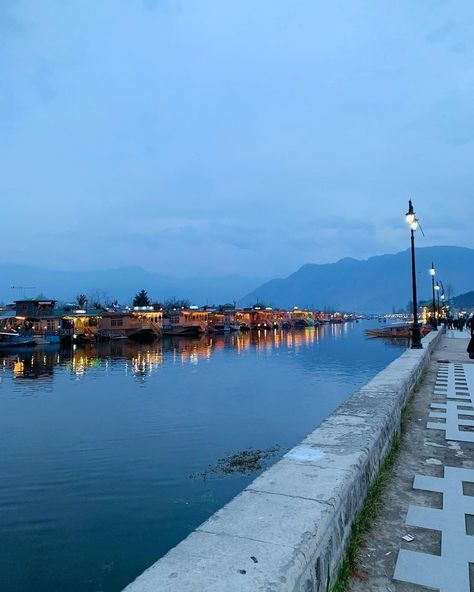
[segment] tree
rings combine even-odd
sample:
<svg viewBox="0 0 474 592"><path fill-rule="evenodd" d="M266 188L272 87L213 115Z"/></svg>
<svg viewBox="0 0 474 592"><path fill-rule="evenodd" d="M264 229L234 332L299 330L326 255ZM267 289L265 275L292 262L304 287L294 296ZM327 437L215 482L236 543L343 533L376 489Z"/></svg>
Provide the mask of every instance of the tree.
<svg viewBox="0 0 474 592"><path fill-rule="evenodd" d="M101 309L104 307L106 301L110 299L107 293L99 289L95 289L89 294L88 301L92 308Z"/></svg>
<svg viewBox="0 0 474 592"><path fill-rule="evenodd" d="M86 295L84 294L80 294L76 296L76 301L80 309L83 309L86 305L88 300Z"/></svg>
<svg viewBox="0 0 474 592"><path fill-rule="evenodd" d="M136 294L133 300L133 306L141 307L150 305L150 301L147 293L145 289L142 289L141 291Z"/></svg>
<svg viewBox="0 0 474 592"><path fill-rule="evenodd" d="M181 308L189 308L190 304L190 301L186 299L176 299L175 296L164 301L163 306L164 310L169 310Z"/></svg>

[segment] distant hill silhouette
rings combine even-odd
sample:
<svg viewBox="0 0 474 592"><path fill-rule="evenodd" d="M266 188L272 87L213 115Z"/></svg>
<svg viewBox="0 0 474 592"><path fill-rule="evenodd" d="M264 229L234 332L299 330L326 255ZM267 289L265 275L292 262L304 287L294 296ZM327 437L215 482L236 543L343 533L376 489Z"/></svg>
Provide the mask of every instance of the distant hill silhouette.
<svg viewBox="0 0 474 592"><path fill-rule="evenodd" d="M463 308L469 310L474 308L474 290L473 290L466 293L458 295L452 299L453 303L456 308Z"/></svg>
<svg viewBox="0 0 474 592"><path fill-rule="evenodd" d="M410 249L399 253L372 257L366 260L347 258L331 264L307 264L286 278L268 281L244 297L239 303L243 305L250 305L258 301L277 307L312 307L320 309L330 307L347 311L368 312L389 312L394 308L405 308L412 297L411 288L411 274ZM437 279L441 279L445 287L452 284L454 294L474 289L474 249L446 246L435 247L417 248L416 255L418 293L419 299L429 299L431 295L431 278L428 271L433 261L437 270Z"/></svg>
<svg viewBox="0 0 474 592"><path fill-rule="evenodd" d="M410 252L407 250L396 254L377 256L364 260L346 258L331 264L306 264L285 279L275 279L264 283L250 293L247 292L261 282L259 278L240 277L235 275L209 278L194 278L178 279L151 273L140 267L129 267L85 272L49 270L39 267L0 263L0 302L10 302L21 296L20 290L12 290L11 286L35 286L35 290L26 291L26 296L32 296L41 293L47 297L71 301L81 292L89 296L98 291L124 304L129 303L137 292L144 287L153 300L164 300L171 297L186 298L196 304L232 302L235 298L240 305L249 305L260 302L279 307L308 306L321 309L330 308L362 312L389 312L394 308L404 308L411 299L411 281ZM458 247L441 246L417 248L417 275L420 301L431 299L431 283L428 270L433 260L438 272L437 278L442 280L446 289L449 283L453 286L453 295L474 290L474 249Z"/></svg>
<svg viewBox="0 0 474 592"><path fill-rule="evenodd" d="M154 301L161 301L173 297L189 299L193 304L209 304L229 302L237 299L260 282L262 278L251 278L234 275L210 278L191 278L179 279L151 273L140 267L129 267L85 272L48 270L40 267L0 263L0 302L10 302L21 297L21 290L11 290L11 286L35 286L34 290L25 291L26 296L33 297L40 293L50 298L68 301L74 301L76 294L83 293L90 296L97 292L104 294L113 299L118 299L121 304L130 303L136 293L143 288Z"/></svg>

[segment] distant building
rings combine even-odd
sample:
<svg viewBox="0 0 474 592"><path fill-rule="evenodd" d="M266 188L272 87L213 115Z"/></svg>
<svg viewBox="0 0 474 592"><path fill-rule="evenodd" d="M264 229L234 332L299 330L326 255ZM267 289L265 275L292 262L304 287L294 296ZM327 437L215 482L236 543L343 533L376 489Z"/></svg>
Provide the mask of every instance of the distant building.
<svg viewBox="0 0 474 592"><path fill-rule="evenodd" d="M54 311L56 303L56 300L37 299L28 300L19 300L15 301L16 315L18 317L33 318L40 318L54 316Z"/></svg>

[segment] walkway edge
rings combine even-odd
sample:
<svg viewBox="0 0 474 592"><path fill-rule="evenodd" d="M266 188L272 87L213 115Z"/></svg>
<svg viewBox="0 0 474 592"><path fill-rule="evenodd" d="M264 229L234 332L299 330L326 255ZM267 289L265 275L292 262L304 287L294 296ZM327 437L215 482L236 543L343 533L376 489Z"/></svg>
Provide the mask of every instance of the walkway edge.
<svg viewBox="0 0 474 592"><path fill-rule="evenodd" d="M127 587L125 592L296 592L325 591L328 578L334 583L345 555L353 521L363 506L369 488L399 429L402 411L413 389L430 359L431 353L441 335L440 331L429 333L423 340L423 349L406 351L345 402L313 432L279 461L256 479L242 492L216 513Z"/></svg>

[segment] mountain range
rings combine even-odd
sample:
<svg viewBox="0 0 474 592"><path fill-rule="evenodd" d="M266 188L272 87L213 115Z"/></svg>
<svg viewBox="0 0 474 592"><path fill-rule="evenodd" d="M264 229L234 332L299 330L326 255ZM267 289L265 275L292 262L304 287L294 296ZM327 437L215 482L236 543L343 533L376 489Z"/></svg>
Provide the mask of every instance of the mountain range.
<svg viewBox="0 0 474 592"><path fill-rule="evenodd" d="M23 296L33 297L40 293L48 297L71 302L80 292L89 296L100 295L102 300L115 299L126 305L140 289L145 288L153 301L162 301L173 297L189 299L193 304L213 304L237 301L241 307L259 302L269 306L285 308L302 307L376 313L405 308L412 297L410 250L397 253L375 256L365 260L346 258L327 264L306 264L287 277L262 283L262 278L231 275L208 278L201 277L181 279L151 273L140 267L127 267L94 271L62 271L0 262L0 301L10 302ZM437 271L436 279L442 281L448 296L464 293L474 289L474 249L449 246L417 248L416 253L418 300L431 299L431 280L429 269L433 260ZM12 286L34 287L28 290L12 290Z"/></svg>
<svg viewBox="0 0 474 592"><path fill-rule="evenodd" d="M468 310L474 307L474 290L471 291L453 298L453 303L455 307Z"/></svg>
<svg viewBox="0 0 474 592"><path fill-rule="evenodd" d="M306 264L286 278L267 281L240 300L239 304L248 305L259 302L269 306L287 308L296 306L320 309L329 308L360 312L389 312L394 309L405 308L412 298L411 269L411 253L409 249L398 253L376 256L363 260L345 258L330 264ZM446 291L451 287L452 296L474 289L474 249L450 246L416 248L416 260L418 299L422 300L431 298L432 291L429 270L433 261L437 270L435 279L442 281Z"/></svg>
<svg viewBox="0 0 474 592"><path fill-rule="evenodd" d="M232 302L237 299L263 281L263 278L245 277L234 275L202 278L202 277L179 279L157 274L151 273L138 266L91 271L68 271L52 270L40 267L4 263L0 263L0 302L9 302L24 297L33 297L40 294L49 298L73 302L78 294L86 294L90 299L111 300L117 299L121 304L129 304L136 293L142 289L146 290L152 300L162 302L169 298L186 298L193 304L212 304ZM19 289L11 289L14 285ZM25 290L20 287L32 288Z"/></svg>

